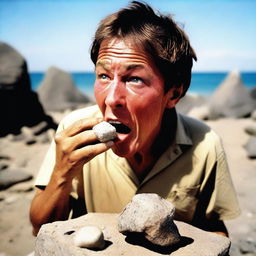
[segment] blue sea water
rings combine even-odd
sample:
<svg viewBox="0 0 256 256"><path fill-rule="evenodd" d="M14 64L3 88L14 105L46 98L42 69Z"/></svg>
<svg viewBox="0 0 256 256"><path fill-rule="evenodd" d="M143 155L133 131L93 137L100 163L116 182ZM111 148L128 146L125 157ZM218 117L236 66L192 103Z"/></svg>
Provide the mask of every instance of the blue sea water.
<svg viewBox="0 0 256 256"><path fill-rule="evenodd" d="M196 93L204 95L209 95L213 93L220 83L224 80L228 73L224 72L193 72L192 77L191 84L189 90L190 93ZM95 76L91 71L86 73L71 73L74 82L80 91L88 95L93 96L93 87ZM240 74L243 82L246 87L251 88L256 86L256 72L245 72ZM43 79L45 73L35 73L31 72L30 75L31 82L33 90L36 90Z"/></svg>

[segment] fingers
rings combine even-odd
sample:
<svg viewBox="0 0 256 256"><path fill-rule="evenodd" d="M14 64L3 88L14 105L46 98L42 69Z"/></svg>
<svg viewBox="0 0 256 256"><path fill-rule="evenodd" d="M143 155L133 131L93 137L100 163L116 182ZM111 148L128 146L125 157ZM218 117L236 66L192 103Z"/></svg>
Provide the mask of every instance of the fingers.
<svg viewBox="0 0 256 256"><path fill-rule="evenodd" d="M97 124L102 121L102 118L92 118L88 119L82 119L75 122L70 126L65 129L65 135L69 137L73 136L82 132L83 131L87 130L91 130L93 126Z"/></svg>
<svg viewBox="0 0 256 256"><path fill-rule="evenodd" d="M100 143L93 145L88 145L84 147L74 150L70 155L70 161L73 162L79 163L83 162L84 163L89 161L97 155L106 151L113 146L114 142L113 141L109 141L105 143Z"/></svg>

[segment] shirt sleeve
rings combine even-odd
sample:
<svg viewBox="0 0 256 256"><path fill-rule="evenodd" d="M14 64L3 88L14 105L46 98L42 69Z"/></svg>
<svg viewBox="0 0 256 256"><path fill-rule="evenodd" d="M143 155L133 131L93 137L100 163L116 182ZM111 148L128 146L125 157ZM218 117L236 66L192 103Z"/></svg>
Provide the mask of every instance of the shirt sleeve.
<svg viewBox="0 0 256 256"><path fill-rule="evenodd" d="M217 160L213 170L211 177L214 178L214 185L211 197L208 206L206 210L206 217L209 218L213 215L217 215L220 220L224 220L231 219L235 218L240 215L240 209L231 176L224 151L222 151L217 158Z"/></svg>
<svg viewBox="0 0 256 256"><path fill-rule="evenodd" d="M54 140L53 139L40 168L37 176L35 182L35 186L38 187L45 187L49 183L54 167L55 163L56 151L56 145ZM56 133L61 131L64 129L63 126L62 122L61 122L58 127Z"/></svg>

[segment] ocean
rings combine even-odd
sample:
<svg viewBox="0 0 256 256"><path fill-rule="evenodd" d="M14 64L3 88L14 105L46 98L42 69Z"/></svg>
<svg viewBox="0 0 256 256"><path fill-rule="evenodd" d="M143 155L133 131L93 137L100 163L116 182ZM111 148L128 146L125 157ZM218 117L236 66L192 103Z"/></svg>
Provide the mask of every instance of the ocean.
<svg viewBox="0 0 256 256"><path fill-rule="evenodd" d="M224 72L193 72L192 77L191 83L188 93L195 93L203 95L211 95L221 82L224 80L228 73ZM75 72L71 73L74 83L82 93L89 95L93 97L93 86L95 78L95 74L91 72L81 73ZM249 88L256 86L256 72L244 72L240 75L245 86ZM31 72L30 77L33 91L36 90L42 81L44 77L44 73L35 72Z"/></svg>

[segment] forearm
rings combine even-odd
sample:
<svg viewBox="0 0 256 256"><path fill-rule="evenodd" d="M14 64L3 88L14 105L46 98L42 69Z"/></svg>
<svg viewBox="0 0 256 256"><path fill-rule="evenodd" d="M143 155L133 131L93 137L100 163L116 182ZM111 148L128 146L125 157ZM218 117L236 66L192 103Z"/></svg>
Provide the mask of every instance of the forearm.
<svg viewBox="0 0 256 256"><path fill-rule="evenodd" d="M69 200L70 202L71 181L60 178L53 175L50 181L45 190L39 190L38 188L36 194L31 204L30 213L30 219L33 226L33 234L36 235L43 224L58 220L62 220L67 219L69 214L70 209Z"/></svg>

